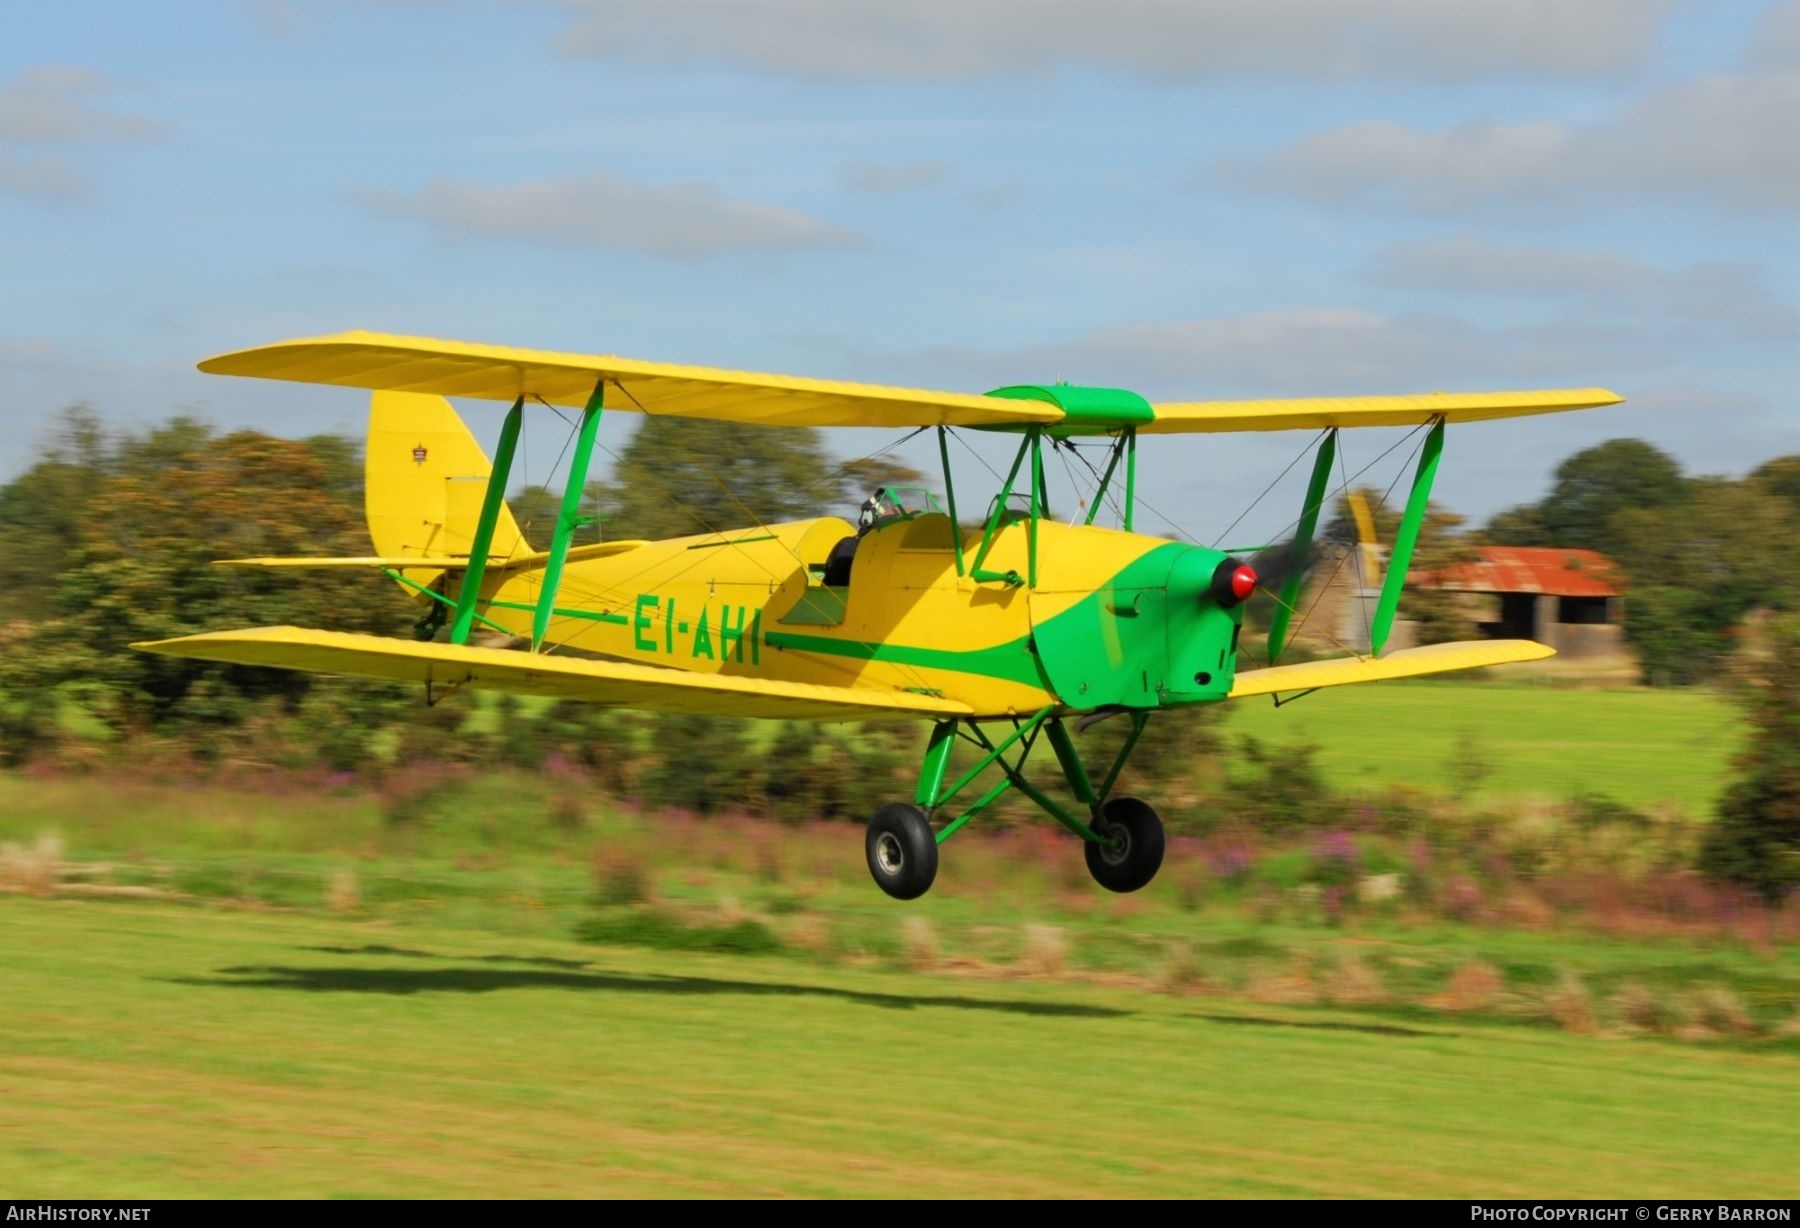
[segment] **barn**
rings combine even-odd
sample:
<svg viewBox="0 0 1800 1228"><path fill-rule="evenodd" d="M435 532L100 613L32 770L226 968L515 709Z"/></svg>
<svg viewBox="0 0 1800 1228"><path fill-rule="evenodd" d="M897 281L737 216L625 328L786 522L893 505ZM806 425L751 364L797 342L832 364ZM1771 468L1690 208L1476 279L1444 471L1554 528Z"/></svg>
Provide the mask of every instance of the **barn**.
<svg viewBox="0 0 1800 1228"><path fill-rule="evenodd" d="M1585 658L1615 655L1622 651L1623 574L1614 562L1591 550L1542 547L1481 546L1475 559L1414 579L1420 586L1470 595L1470 614L1477 619L1482 634L1492 638L1528 638L1548 645L1565 657Z"/></svg>

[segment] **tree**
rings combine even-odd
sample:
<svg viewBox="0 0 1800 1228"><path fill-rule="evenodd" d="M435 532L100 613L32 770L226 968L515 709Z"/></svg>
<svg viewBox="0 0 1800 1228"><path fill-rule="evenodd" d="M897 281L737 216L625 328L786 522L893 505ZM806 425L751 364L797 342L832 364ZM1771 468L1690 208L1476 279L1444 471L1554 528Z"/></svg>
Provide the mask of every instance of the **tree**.
<svg viewBox="0 0 1800 1228"><path fill-rule="evenodd" d="M640 782L644 801L654 806L675 807L707 815L736 807L756 808L759 801L757 787L759 775L742 720L691 713L676 713L659 716L652 725L651 747L654 761Z"/></svg>
<svg viewBox="0 0 1800 1228"><path fill-rule="evenodd" d="M627 449L611 486L591 481L584 490L580 513L594 525L579 540L682 536L735 528L838 511L853 519L857 508L877 487L924 485L926 476L902 462L882 456L834 462L824 450L815 432L685 420L675 424L646 422ZM508 497L509 506L529 545L541 551L549 546L562 499L562 488L530 483ZM662 432L678 432L659 441L645 437Z"/></svg>
<svg viewBox="0 0 1800 1228"><path fill-rule="evenodd" d="M343 471L344 446L278 439L248 431L215 438L200 424L180 419L148 435L120 443L97 468L84 470L93 481L75 520L75 540L51 593L51 616L30 628L23 647L0 662L0 685L13 694L77 692L100 717L122 731L149 726L236 726L270 702L292 712L314 691L340 685L292 672L227 666L132 652L129 644L221 627L284 623L384 633L396 632L409 609L379 576L340 570L300 575L211 566L215 559L261 555L366 553L367 544L359 493L331 480ZM345 701L340 717L352 724L375 718L388 689L362 687Z"/></svg>
<svg viewBox="0 0 1800 1228"><path fill-rule="evenodd" d="M180 464L214 437L213 427L205 421L188 415L177 415L139 435L124 434L111 440L107 467L110 472L152 479L166 467ZM320 452L321 476L328 470L337 480L337 493L361 496L360 443L351 439L322 435L313 437L318 441L332 441L327 446L330 455ZM350 468L351 485L343 485L346 465Z"/></svg>
<svg viewBox="0 0 1800 1228"><path fill-rule="evenodd" d="M1792 454L1773 459L1760 466L1750 474L1750 480L1772 493L1784 498L1794 505L1796 512L1800 512L1800 454Z"/></svg>
<svg viewBox="0 0 1800 1228"><path fill-rule="evenodd" d="M0 554L0 579L14 612L36 622L54 613L54 590L80 547L81 525L97 492L112 478L127 473L149 479L210 438L212 429L199 419L180 415L139 435L116 435L108 431L100 419L87 405L75 404L61 411L50 440L35 463L21 476L0 489L0 538L7 546ZM355 441L320 435L309 441L349 496L361 499L360 451Z"/></svg>
<svg viewBox="0 0 1800 1228"><path fill-rule="evenodd" d="M1653 446L1637 439L1614 439L1574 454L1558 465L1552 490L1536 507L1548 546L1591 549L1616 558L1619 546L1613 519L1624 512L1662 507L1683 501L1689 491L1677 461Z"/></svg>
<svg viewBox="0 0 1800 1228"><path fill-rule="evenodd" d="M1443 573L1446 569L1475 560L1479 555L1462 530L1467 519L1432 503L1413 557L1409 582L1401 598L1399 613L1414 623L1416 640L1420 645L1468 640L1475 637L1475 623L1463 595L1419 582L1418 577Z"/></svg>
<svg viewBox="0 0 1800 1228"><path fill-rule="evenodd" d="M1800 886L1800 616L1790 615L1771 622L1770 649L1765 658L1751 663L1752 676L1745 697L1751 724L1748 743L1738 762L1739 776L1723 797L1701 853L1701 867L1712 876L1752 887L1774 903Z"/></svg>
<svg viewBox="0 0 1800 1228"><path fill-rule="evenodd" d="M548 550L561 507L562 491L538 484L530 484L521 488L506 501L527 542L534 550ZM619 536L609 531L612 523L602 510L604 488L600 482L590 482L585 486L578 514L590 522L577 535L577 542L589 542Z"/></svg>
<svg viewBox="0 0 1800 1228"><path fill-rule="evenodd" d="M1476 535L1481 543L1502 546L1548 546L1552 544L1550 529L1545 524L1539 504L1525 504L1506 509L1494 515Z"/></svg>
<svg viewBox="0 0 1800 1228"><path fill-rule="evenodd" d="M1633 587L1626 601L1625 631L1640 653L1645 678L1654 683L1682 684L1700 681L1718 670L1733 646L1734 631L1750 611L1759 607L1788 609L1800 602L1800 521L1789 502L1753 481L1700 479L1690 483L1691 494L1682 504L1621 511L1613 522L1616 557L1631 578Z"/></svg>
<svg viewBox="0 0 1800 1228"><path fill-rule="evenodd" d="M1624 630L1638 656L1639 671L1644 682L1653 686L1684 686L1702 683L1715 673L1725 646L1716 604L1694 589L1677 585L1659 584L1632 588L1625 606Z"/></svg>
<svg viewBox="0 0 1800 1228"><path fill-rule="evenodd" d="M55 584L78 544L80 520L97 486L104 480L111 463L105 433L97 416L83 404L63 409L49 446L29 469L0 490L0 590L7 594L9 615L34 622L52 615Z"/></svg>
<svg viewBox="0 0 1800 1228"><path fill-rule="evenodd" d="M601 497L609 537L659 539L735 529L817 515L836 500L841 488L838 464L827 455L817 431L807 428L779 428L701 419L670 421L646 417L622 455L619 467Z"/></svg>

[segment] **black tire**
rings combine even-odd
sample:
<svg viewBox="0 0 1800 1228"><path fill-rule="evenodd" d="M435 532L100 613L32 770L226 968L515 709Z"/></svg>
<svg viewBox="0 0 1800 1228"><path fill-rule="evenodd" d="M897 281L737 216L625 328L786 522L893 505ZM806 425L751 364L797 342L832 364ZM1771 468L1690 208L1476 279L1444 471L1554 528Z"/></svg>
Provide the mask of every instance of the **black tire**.
<svg viewBox="0 0 1800 1228"><path fill-rule="evenodd" d="M923 895L933 884L938 865L938 848L932 827L923 812L908 803L891 803L879 809L868 824L865 846L867 862L872 876L884 892L896 899L911 900Z"/></svg>
<svg viewBox="0 0 1800 1228"><path fill-rule="evenodd" d="M1097 883L1111 891L1125 893L1136 891L1150 883L1162 865L1165 849L1165 837L1160 819L1149 805L1135 798L1121 797L1106 801L1093 825L1096 832L1109 840L1105 844L1085 843L1085 853L1088 870Z"/></svg>

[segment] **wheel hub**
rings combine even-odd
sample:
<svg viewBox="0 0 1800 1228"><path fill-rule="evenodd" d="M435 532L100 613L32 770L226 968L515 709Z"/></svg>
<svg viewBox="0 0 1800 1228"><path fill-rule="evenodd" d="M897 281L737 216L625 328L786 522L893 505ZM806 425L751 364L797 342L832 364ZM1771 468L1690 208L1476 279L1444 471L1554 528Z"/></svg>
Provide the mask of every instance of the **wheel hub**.
<svg viewBox="0 0 1800 1228"><path fill-rule="evenodd" d="M1130 855L1131 843L1129 832L1122 824L1109 824L1096 830L1102 838L1100 846L1101 856L1107 864L1116 866L1124 863Z"/></svg>
<svg viewBox="0 0 1800 1228"><path fill-rule="evenodd" d="M889 875L897 875L904 866L905 857L903 847L897 837L890 832L882 832L878 837L876 843L876 860L883 873Z"/></svg>

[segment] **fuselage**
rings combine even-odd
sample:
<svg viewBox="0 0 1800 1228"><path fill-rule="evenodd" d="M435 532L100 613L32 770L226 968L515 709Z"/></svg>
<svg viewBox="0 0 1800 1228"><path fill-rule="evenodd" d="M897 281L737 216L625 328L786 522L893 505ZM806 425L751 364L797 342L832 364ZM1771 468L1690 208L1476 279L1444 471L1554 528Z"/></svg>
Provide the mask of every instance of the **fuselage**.
<svg viewBox="0 0 1800 1228"><path fill-rule="evenodd" d="M564 574L546 642L571 651L698 672L939 695L968 704L980 716L1005 716L1055 706L1075 712L1103 707L1150 708L1222 700L1231 687L1242 608L1223 608L1207 594L1223 554L1215 550L1105 528L1038 522L1036 586L959 576L951 520L935 512L886 523L860 536L846 585L826 585L826 558L856 530L835 516L653 543L614 556L571 563ZM542 572L530 571L492 583L481 611L514 634L528 635ZM986 564L989 570L1028 575L1029 524L1021 520L998 527ZM979 529L967 531L964 554L972 557L982 537Z"/></svg>

